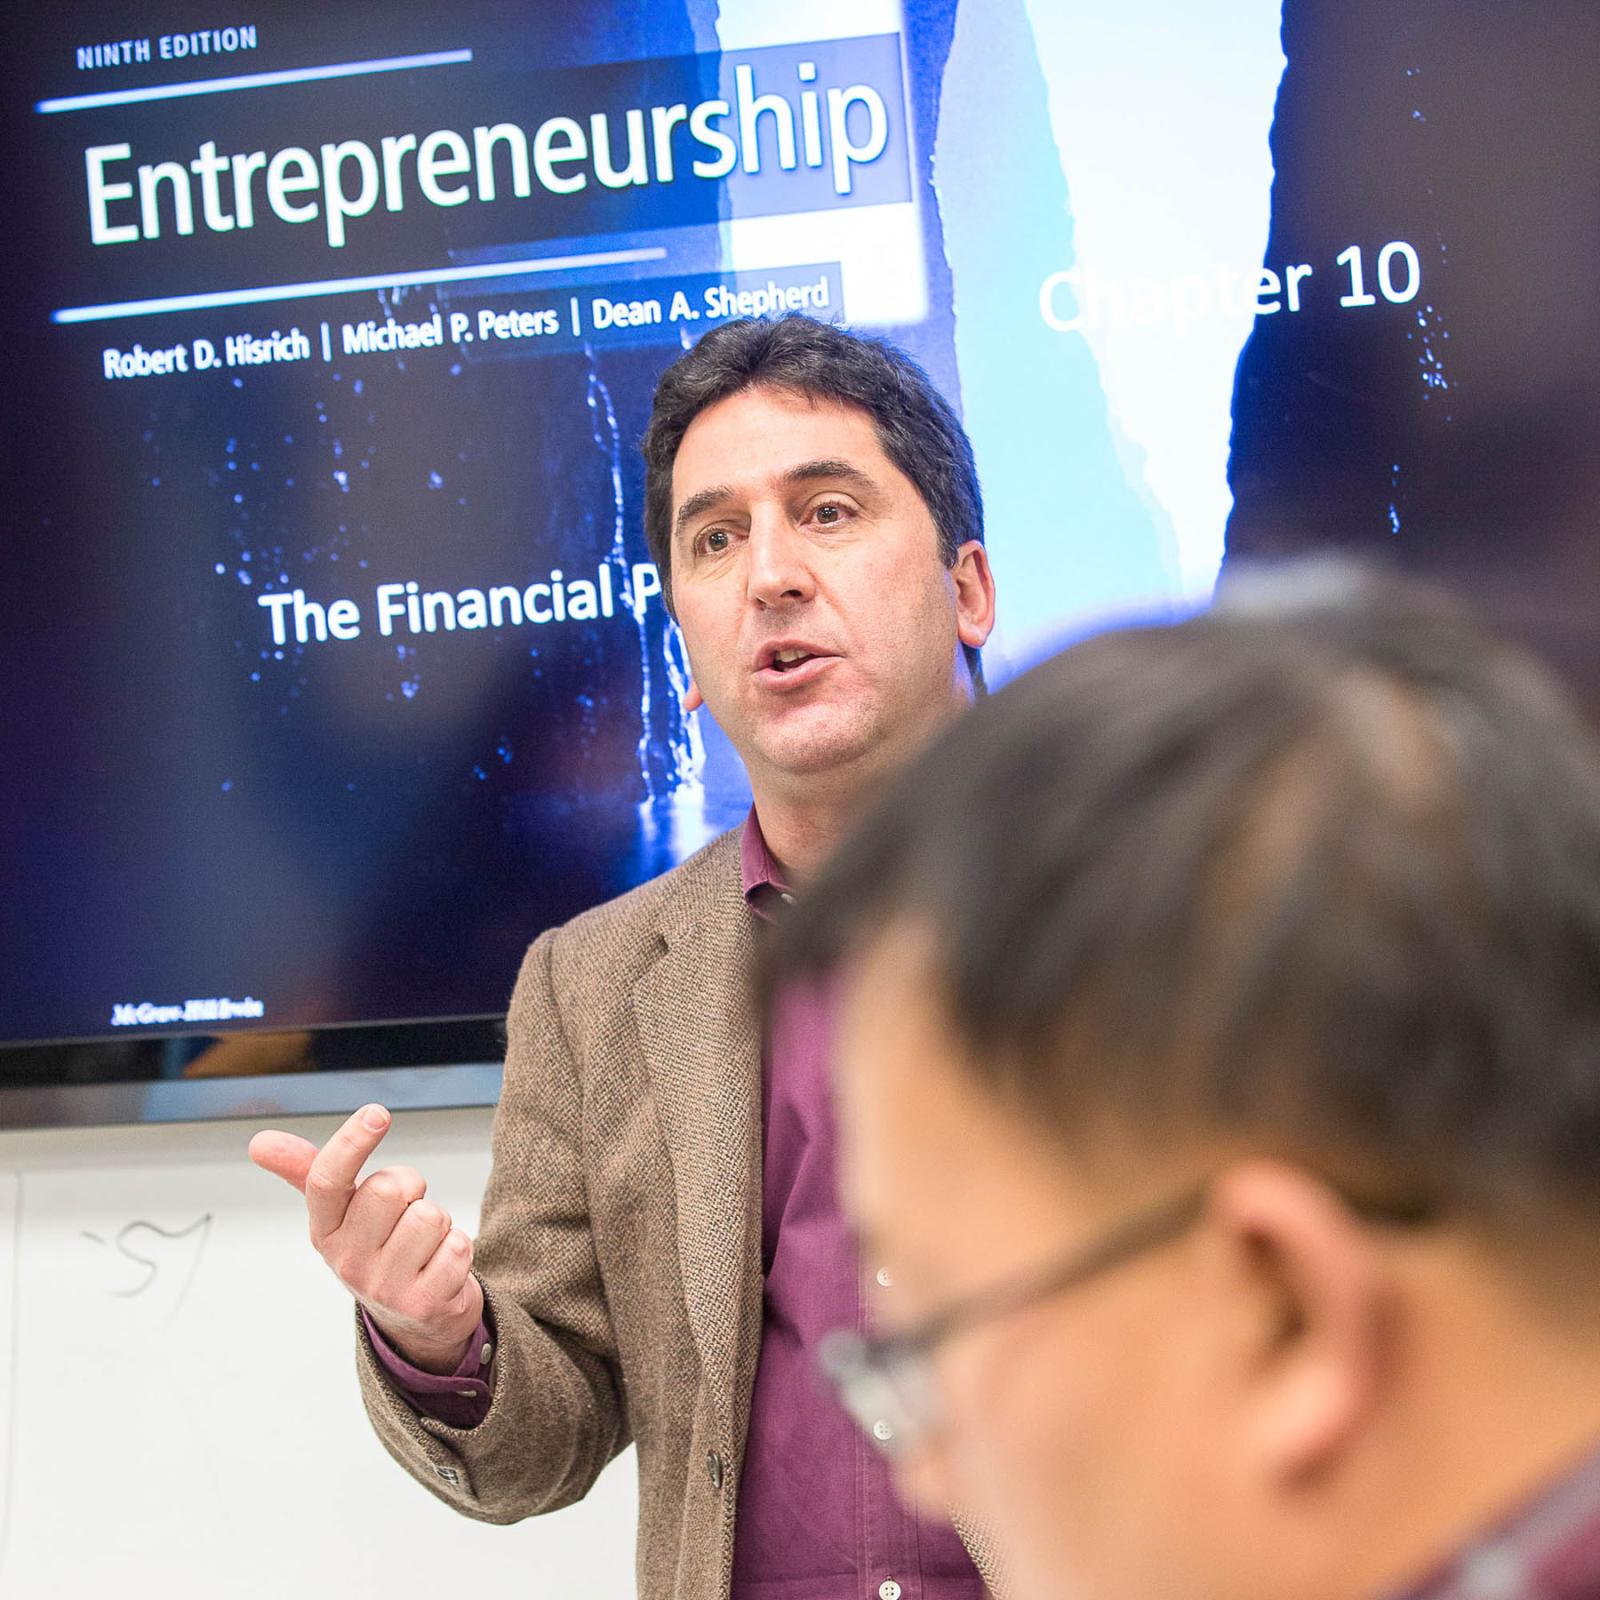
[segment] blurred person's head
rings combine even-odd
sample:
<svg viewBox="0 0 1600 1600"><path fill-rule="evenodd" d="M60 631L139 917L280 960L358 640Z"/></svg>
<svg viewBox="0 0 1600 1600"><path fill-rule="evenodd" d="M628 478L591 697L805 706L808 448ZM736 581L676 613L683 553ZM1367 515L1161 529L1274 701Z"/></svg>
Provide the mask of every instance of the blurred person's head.
<svg viewBox="0 0 1600 1600"><path fill-rule="evenodd" d="M1542 672L1436 598L1342 569L1290 570L1237 583L1206 616L1094 637L1028 673L948 729L906 770L793 911L777 981L832 971L844 989L840 1069L846 1197L872 1255L894 1268L886 1344L844 1351L858 1410L882 1406L906 1485L988 1518L1020 1567L1020 1593L1104 1600L1345 1600L1408 1579L1600 1436L1600 749Z"/></svg>
<svg viewBox="0 0 1600 1600"><path fill-rule="evenodd" d="M765 826L771 806L803 804L833 786L852 794L898 765L982 684L979 650L993 625L993 586L983 545L982 503L970 445L955 414L914 361L890 345L808 317L730 322L709 332L663 374L645 439L645 532L669 608L682 629L692 672L688 706L707 705L746 763Z"/></svg>

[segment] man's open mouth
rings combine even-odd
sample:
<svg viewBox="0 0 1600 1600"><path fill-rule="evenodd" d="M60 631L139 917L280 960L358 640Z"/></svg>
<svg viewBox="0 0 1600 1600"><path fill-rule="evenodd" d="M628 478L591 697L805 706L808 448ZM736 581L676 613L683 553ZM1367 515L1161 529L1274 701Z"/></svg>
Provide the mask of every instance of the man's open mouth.
<svg viewBox="0 0 1600 1600"><path fill-rule="evenodd" d="M770 663L771 669L783 673L802 663L813 658L813 653L801 648L779 650L773 656Z"/></svg>

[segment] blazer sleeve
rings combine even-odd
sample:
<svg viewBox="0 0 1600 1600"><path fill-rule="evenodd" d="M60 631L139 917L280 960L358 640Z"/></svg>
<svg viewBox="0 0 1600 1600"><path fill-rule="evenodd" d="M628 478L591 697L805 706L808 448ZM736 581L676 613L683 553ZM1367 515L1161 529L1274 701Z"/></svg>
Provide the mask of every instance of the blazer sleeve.
<svg viewBox="0 0 1600 1600"><path fill-rule="evenodd" d="M455 1427L420 1414L385 1370L358 1319L358 1364L363 1401L382 1443L402 1466L438 1497L475 1520L506 1524L581 1500L606 1464L630 1442L616 1347L592 1238L583 1159L583 1099L579 1070L564 1030L552 982L552 948L559 931L540 936L524 958L508 1015L508 1048L502 1092L494 1121L492 1170L483 1205L473 1267L485 1288L487 1321L494 1333L493 1389L487 1414L472 1428Z"/></svg>

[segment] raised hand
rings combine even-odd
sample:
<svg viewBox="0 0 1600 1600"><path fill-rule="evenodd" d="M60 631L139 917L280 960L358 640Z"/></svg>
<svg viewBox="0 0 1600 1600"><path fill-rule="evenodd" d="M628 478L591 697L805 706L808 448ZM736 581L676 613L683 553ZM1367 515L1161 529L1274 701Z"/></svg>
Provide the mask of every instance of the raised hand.
<svg viewBox="0 0 1600 1600"><path fill-rule="evenodd" d="M471 1272L472 1242L441 1207L426 1199L426 1181L413 1168L398 1166L382 1168L358 1183L359 1173L390 1127L390 1115L382 1105L369 1105L354 1113L320 1149L303 1138L279 1131L262 1131L252 1138L248 1151L255 1164L285 1180L305 1196L312 1245L395 1347L410 1363L429 1371L448 1373L458 1365L484 1311L481 1286Z"/></svg>

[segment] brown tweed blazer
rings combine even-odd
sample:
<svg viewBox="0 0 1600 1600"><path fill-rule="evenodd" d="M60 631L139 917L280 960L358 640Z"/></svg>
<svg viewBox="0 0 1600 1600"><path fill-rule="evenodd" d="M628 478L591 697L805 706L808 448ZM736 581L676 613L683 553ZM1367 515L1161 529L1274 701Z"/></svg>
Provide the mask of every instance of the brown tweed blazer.
<svg viewBox="0 0 1600 1600"><path fill-rule="evenodd" d="M728 833L667 875L540 937L527 952L510 1006L508 1051L475 1259L497 1341L493 1402L479 1426L460 1430L421 1416L390 1386L363 1333L358 1335L361 1391L374 1427L391 1454L434 1494L473 1519L505 1524L576 1502L628 1442L638 1446L638 1594L646 1600L720 1600L729 1595L737 1488L762 1330L760 1035L748 992L756 928L742 894L738 833ZM962 1532L992 1589L1003 1593L987 1539L968 1526Z"/></svg>

